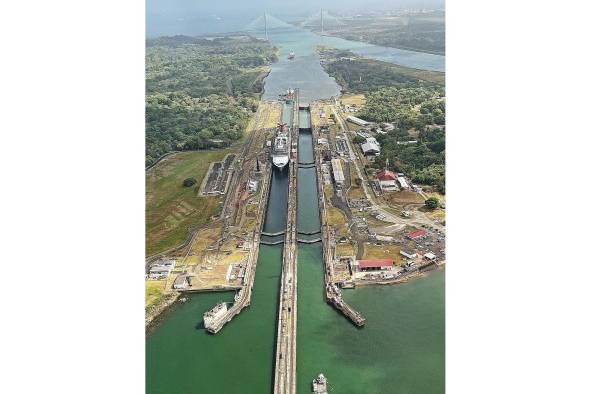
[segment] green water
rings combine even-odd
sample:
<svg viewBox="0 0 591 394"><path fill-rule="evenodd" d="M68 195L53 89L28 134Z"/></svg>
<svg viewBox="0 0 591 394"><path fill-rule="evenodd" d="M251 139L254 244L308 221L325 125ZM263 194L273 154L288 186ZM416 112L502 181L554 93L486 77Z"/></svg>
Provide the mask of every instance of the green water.
<svg viewBox="0 0 591 394"><path fill-rule="evenodd" d="M298 248L298 295L297 372L298 393L310 392L312 379L322 372L329 379L329 393L387 393L408 394L427 393L431 394L444 393L445 338L444 331L444 278L443 271L432 272L425 278L397 286L373 287L345 291L343 298L367 318L366 327L358 328L324 301L324 291L322 243L310 244L299 243ZM309 231L319 228L316 175L313 169L298 169L298 230ZM313 161L313 154L311 133L301 132L299 140L300 161Z"/></svg>
<svg viewBox="0 0 591 394"><path fill-rule="evenodd" d="M366 326L360 330L323 300L322 244L298 244L298 314L297 369L298 393L311 393L311 380L322 371L329 381L329 393L360 393L435 394L444 392L444 271L434 271L424 278L403 285L366 288L345 291L345 299L367 318ZM146 339L146 392L150 394L221 393L272 393L277 311L282 247L261 245L251 305L215 335L206 334L202 322L203 313L218 302L232 300L233 292L193 295L188 303L179 305ZM299 169L298 174L298 230L311 231L319 227L315 169ZM287 172L274 171L264 229L271 232L284 229L287 200ZM323 73L322 78L315 80L318 74L303 72L293 84L287 79L280 82L288 87L303 87L303 97L309 99L328 97L336 84ZM313 161L313 150L311 133L301 132L299 143L300 160ZM317 59L308 58L303 60L317 64ZM284 92L274 82L274 90ZM284 119L289 120L291 115L284 112ZM275 81L282 74L274 73Z"/></svg>
<svg viewBox="0 0 591 394"><path fill-rule="evenodd" d="M149 336L146 343L146 392L154 394L217 393L266 393L272 391L277 309L282 247L261 245L251 306L245 309L229 323L216 335L209 334L203 329L202 314L219 301L232 301L233 293L194 294L187 303L179 305Z"/></svg>
<svg viewBox="0 0 591 394"><path fill-rule="evenodd" d="M358 328L323 300L322 244L300 244L298 248L298 320L297 371L298 393L309 393L312 379L321 372L327 377L329 384L329 393L357 393L436 394L445 392L444 368L445 362L444 304L444 271L433 271L424 278L396 286L372 287L344 291L345 300L364 314L367 320L366 327Z"/></svg>

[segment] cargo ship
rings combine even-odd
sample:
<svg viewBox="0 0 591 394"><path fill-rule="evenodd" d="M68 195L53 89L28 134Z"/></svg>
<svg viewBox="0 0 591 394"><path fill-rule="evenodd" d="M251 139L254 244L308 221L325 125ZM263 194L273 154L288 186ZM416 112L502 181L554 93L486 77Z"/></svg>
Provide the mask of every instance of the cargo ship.
<svg viewBox="0 0 591 394"><path fill-rule="evenodd" d="M281 170L289 163L289 136L288 127L286 123L278 123L277 128L276 135L273 142L272 156L272 160L274 165Z"/></svg>

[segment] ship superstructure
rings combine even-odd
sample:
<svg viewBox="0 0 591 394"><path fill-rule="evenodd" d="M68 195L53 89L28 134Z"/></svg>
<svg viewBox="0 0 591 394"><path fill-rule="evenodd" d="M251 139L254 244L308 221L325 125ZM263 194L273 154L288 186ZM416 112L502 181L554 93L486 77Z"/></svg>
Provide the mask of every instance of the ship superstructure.
<svg viewBox="0 0 591 394"><path fill-rule="evenodd" d="M276 135L273 141L272 157L273 163L277 168L282 169L289 163L289 129L287 123L279 123L277 126Z"/></svg>
<svg viewBox="0 0 591 394"><path fill-rule="evenodd" d="M320 374L319 374L317 378L314 379L312 383L313 389L313 393L318 394L327 394L327 380L322 373Z"/></svg>
<svg viewBox="0 0 591 394"><path fill-rule="evenodd" d="M225 302L221 303L217 303L212 309L204 313L203 317L204 323L204 327L209 331L220 319L228 310L228 304Z"/></svg>

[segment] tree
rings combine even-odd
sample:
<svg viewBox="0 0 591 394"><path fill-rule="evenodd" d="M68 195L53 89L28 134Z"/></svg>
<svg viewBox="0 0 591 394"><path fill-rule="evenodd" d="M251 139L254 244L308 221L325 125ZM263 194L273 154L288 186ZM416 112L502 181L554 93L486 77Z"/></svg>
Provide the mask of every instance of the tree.
<svg viewBox="0 0 591 394"><path fill-rule="evenodd" d="M426 200L425 201L425 205L428 209L433 210L439 207L439 200L435 197L431 197Z"/></svg>
<svg viewBox="0 0 591 394"><path fill-rule="evenodd" d="M183 181L183 186L186 187L190 187L196 184L196 182L197 182L195 178L191 177L192 178L188 178Z"/></svg>
<svg viewBox="0 0 591 394"><path fill-rule="evenodd" d="M360 144L365 142L365 138L364 138L360 136L356 135L353 139L353 143Z"/></svg>

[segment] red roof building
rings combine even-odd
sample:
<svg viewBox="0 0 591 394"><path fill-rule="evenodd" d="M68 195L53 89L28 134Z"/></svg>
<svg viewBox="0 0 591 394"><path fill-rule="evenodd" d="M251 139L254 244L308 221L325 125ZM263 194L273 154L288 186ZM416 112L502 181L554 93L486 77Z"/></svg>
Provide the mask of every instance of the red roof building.
<svg viewBox="0 0 591 394"><path fill-rule="evenodd" d="M387 170L383 170L377 173L377 178L381 181L389 181L396 180L397 178L397 174L391 171Z"/></svg>
<svg viewBox="0 0 591 394"><path fill-rule="evenodd" d="M418 229L407 234L407 237L413 240L415 239L419 239L426 236L427 234L427 232L426 231L422 229Z"/></svg>
<svg viewBox="0 0 591 394"><path fill-rule="evenodd" d="M391 259L366 259L364 260L357 260L357 263L359 270L378 270L391 269L395 261Z"/></svg>

